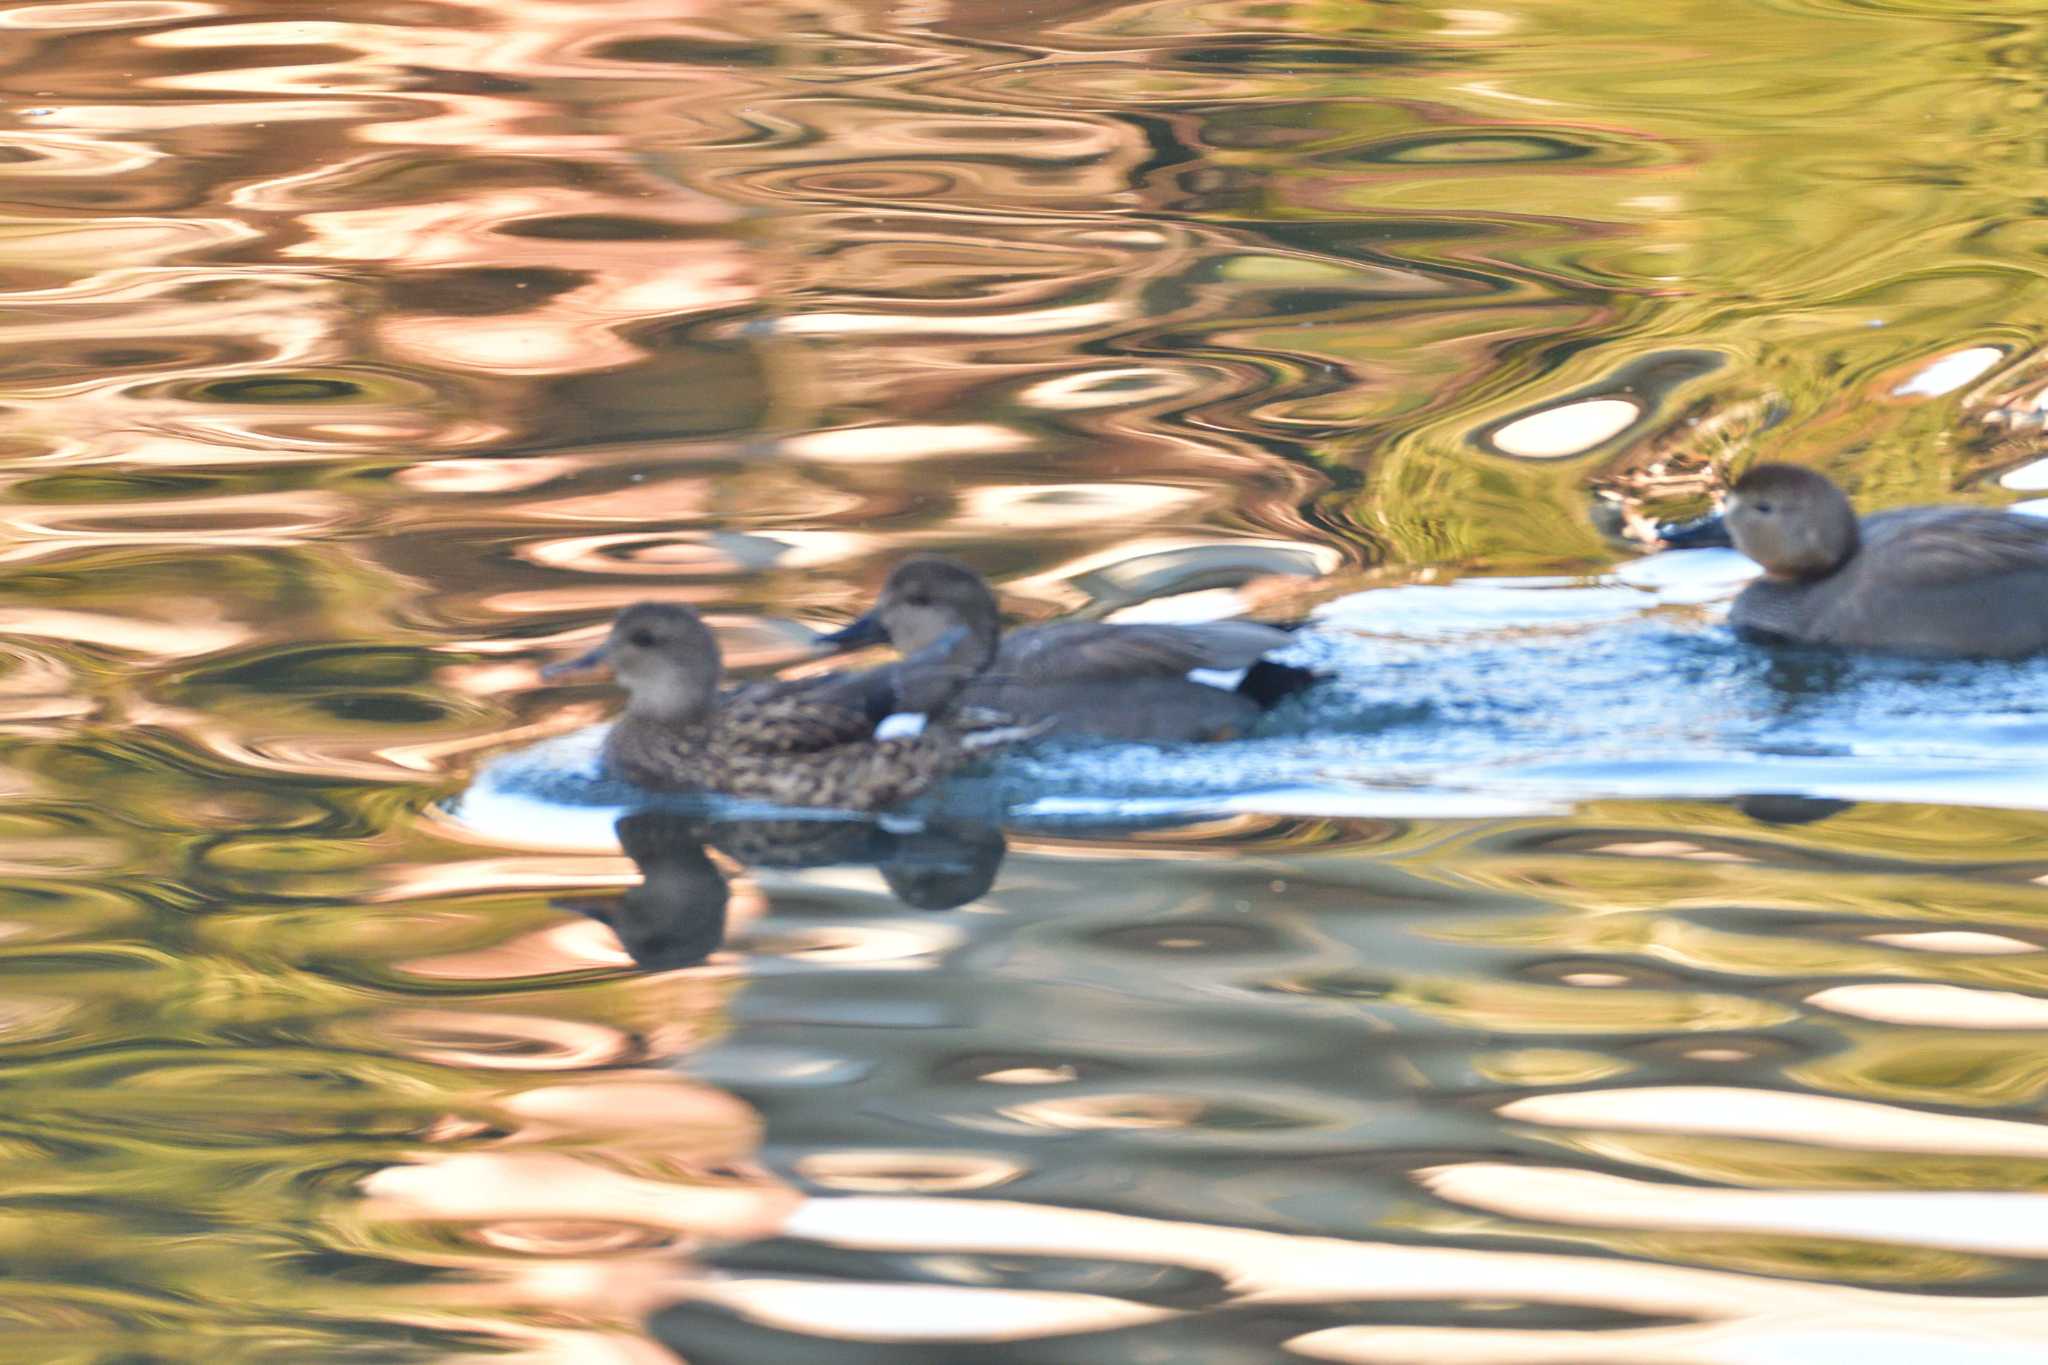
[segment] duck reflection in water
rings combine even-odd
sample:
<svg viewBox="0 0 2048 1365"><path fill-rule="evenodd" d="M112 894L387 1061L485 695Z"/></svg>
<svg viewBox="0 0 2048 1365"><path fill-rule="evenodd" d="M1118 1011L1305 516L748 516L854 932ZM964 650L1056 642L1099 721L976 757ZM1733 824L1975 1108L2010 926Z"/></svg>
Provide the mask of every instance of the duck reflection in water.
<svg viewBox="0 0 2048 1365"><path fill-rule="evenodd" d="M1783 827L1808 825L1830 819L1856 807L1857 802L1790 794L1756 794L1736 799L1735 807L1757 823Z"/></svg>
<svg viewBox="0 0 2048 1365"><path fill-rule="evenodd" d="M865 820L718 820L672 810L642 809L620 818L616 827L622 849L635 862L643 881L614 898L567 898L556 903L605 923L637 964L651 971L699 965L724 942L731 891L727 877L709 853L714 850L743 865L781 869L872 864L897 899L914 910L949 910L978 899L992 887L1008 846L1000 828L963 821L938 819L904 830Z"/></svg>

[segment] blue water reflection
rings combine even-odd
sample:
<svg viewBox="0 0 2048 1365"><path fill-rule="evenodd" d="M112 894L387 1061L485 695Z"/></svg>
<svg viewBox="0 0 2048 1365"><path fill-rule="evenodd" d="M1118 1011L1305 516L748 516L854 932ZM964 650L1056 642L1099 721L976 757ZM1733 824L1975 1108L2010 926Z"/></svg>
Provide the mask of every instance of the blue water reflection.
<svg viewBox="0 0 2048 1365"><path fill-rule="evenodd" d="M1644 527L1703 509L1729 472L1763 455L1829 469L1867 510L1919 502L2009 503L2047 486L2037 16L1895 0L1763 0L1662 6L1131 0L717 6L631 0L258 7L245 0L38 0L0 5L0 793L1 1304L22 1359L1012 1362L2033 1362L2041 1337L2046 664L1921 663L1774 652L1735 642L1720 615L1746 568L1714 554L1645 555ZM806 665L812 628L846 620L911 551L959 554L998 584L1011 619L1255 617L1298 624L1296 656L1333 677L1245 742L1189 749L1040 748L964 776L919 808L863 820L641 802L591 772L608 695L536 677L635 599L698 606L742 677Z"/></svg>

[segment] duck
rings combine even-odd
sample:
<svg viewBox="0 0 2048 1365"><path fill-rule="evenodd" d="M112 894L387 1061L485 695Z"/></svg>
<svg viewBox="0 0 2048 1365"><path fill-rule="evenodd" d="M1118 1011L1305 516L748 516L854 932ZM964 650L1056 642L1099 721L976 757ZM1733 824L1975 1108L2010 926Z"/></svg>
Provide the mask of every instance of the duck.
<svg viewBox="0 0 2048 1365"><path fill-rule="evenodd" d="M1045 726L1047 736L1161 744L1240 738L1267 711L1319 679L1313 671L1263 657L1292 638L1279 627L1242 621L1184 624L1061 622L1003 631L996 597L981 573L945 556L923 555L900 562L889 575L873 608L851 623L819 637L819 645L835 651L888 642L909 661L942 647L952 665L978 670L959 692L958 703Z"/></svg>
<svg viewBox="0 0 2048 1365"><path fill-rule="evenodd" d="M1935 657L2016 658L2048 650L2048 520L1977 507L1929 506L1895 509L1859 519L1846 493L1826 475L1802 466L1768 462L1749 469L1733 487L1719 513L1685 525L1660 527L1659 538L1672 549L1729 544L1765 569L1735 600L1729 621L1739 634L1767 641Z"/></svg>
<svg viewBox="0 0 2048 1365"><path fill-rule="evenodd" d="M722 689L723 662L716 640L697 612L684 604L643 602L617 615L604 642L585 655L542 670L546 678L605 666L627 694L626 708L603 742L603 760L610 773L643 789L707 791L789 805L872 811L917 796L972 758L1034 735L1038 728L983 709L954 707L955 695L974 673L954 661L966 633L949 632L893 667Z"/></svg>

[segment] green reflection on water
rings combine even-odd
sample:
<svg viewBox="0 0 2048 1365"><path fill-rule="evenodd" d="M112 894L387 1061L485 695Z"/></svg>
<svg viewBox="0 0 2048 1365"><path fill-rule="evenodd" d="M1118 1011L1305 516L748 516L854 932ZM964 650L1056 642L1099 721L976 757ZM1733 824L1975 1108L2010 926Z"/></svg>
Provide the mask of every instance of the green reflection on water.
<svg viewBox="0 0 2048 1365"><path fill-rule="evenodd" d="M1354 586L1445 570L1595 574L1624 553L1589 515L1595 484L1696 507L1709 461L1768 455L1829 466L1869 505L1981 497L2037 443L1988 418L2039 380L2041 19L1908 4L955 4L668 15L626 5L510 6L493 17L374 3L299 23L233 0L218 6L41 6L19 11L3 47L35 90L0 136L0 462L9 510L0 540L0 1087L0 1325L24 1359L632 1360L664 1307L683 1355L718 1335L687 1308L746 1256L803 1283L1039 1290L1001 1359L1142 1358L1269 1360L1298 1325L1195 1256L1217 1230L1428 1251L1511 1248L1578 1258L1586 1296L1539 1304L1553 1333L1655 1316L1595 1272L1724 1268L1761 1304L1781 1282L2041 1295L2038 1259L1940 1250L1902 1216L1881 1240L1776 1230L1618 1229L1483 1214L1424 1193L1417 1172L1462 1160L1561 1165L1692 1191L2035 1192L2037 1161L1809 1141L1518 1125L1495 1112L1513 1098L1654 1084L1865 1100L2034 1123L2047 1073L2035 1029L1867 1019L1813 999L1831 988L1948 986L1947 1006L2041 990L2042 816L1933 805L1861 805L1790 825L1724 800L1594 801L1562 814L1452 820L1249 817L1167 832L1015 836L995 887L960 910L911 910L879 867L709 859L732 937L711 960L639 970L612 935L625 859L486 839L432 814L486 752L591 719L531 673L623 601L658 594L706 607L743 671L789 661L906 549L954 549L1005 580L1022 615L1098 607L1116 568L1192 539L1307 550ZM789 1210L821 1193L1013 1199L1047 1212L1050 1248L883 1257L789 1232ZM830 1360L853 1333L929 1326L878 1295L856 1312L806 1301L734 1358ZM1501 1266L1476 1261L1383 1311L1483 1331ZM1516 419L1603 398L1634 411L1608 433L1520 459L1500 444ZM1170 1219L1157 1268L1106 1257L1078 1209ZM1167 1325L1064 1334L1054 1309L1084 1300L1166 1307ZM1319 1323L1365 1318L1360 1289L1275 1258ZM1945 395L1901 392L1927 360L1995 347L1995 367ZM1961 929L1976 948L1880 939Z"/></svg>

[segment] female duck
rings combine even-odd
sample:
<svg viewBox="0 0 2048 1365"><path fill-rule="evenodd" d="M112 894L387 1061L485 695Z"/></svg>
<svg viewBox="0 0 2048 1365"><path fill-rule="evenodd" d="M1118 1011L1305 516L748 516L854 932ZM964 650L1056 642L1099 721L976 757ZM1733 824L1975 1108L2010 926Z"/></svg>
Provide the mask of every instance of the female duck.
<svg viewBox="0 0 2048 1365"><path fill-rule="evenodd" d="M979 573L945 557L927 556L904 561L889 575L875 608L843 629L821 637L821 643L843 649L887 641L912 660L950 640L958 640L952 658L982 669L960 692L960 703L1047 725L1050 734L1160 743L1231 738L1243 733L1267 709L1316 680L1311 671L1262 658L1291 638L1276 627L1247 622L1188 624L1055 623L1002 633L995 596ZM1205 681L1208 672L1233 675Z"/></svg>
<svg viewBox="0 0 2048 1365"><path fill-rule="evenodd" d="M917 795L978 753L1030 736L1037 731L985 713L946 713L954 719L913 726L905 737L881 737L886 717L943 710L972 673L947 661L959 637L949 637L895 668L760 685L720 693L722 661L715 638L692 609L676 604L641 603L619 614L605 643L583 657L547 670L547 674L606 664L628 695L627 708L605 740L604 759L613 773L643 788L708 790L791 805L873 809Z"/></svg>
<svg viewBox="0 0 2048 1365"><path fill-rule="evenodd" d="M1772 463L1753 467L1734 486L1719 517L1663 532L1666 544L1676 547L1731 543L1766 571L1736 598L1730 622L1740 632L1789 642L1940 656L2016 657L2048 649L2048 520L1977 507L1925 507L1891 510L1858 520L1844 492L1823 474L1802 467Z"/></svg>

